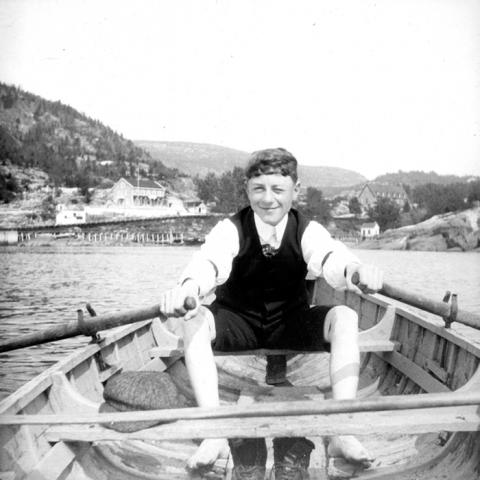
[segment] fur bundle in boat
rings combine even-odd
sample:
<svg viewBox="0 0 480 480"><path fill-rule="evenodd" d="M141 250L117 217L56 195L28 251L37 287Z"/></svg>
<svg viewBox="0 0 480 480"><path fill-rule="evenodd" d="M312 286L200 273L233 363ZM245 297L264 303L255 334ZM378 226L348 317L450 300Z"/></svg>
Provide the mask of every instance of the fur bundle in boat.
<svg viewBox="0 0 480 480"><path fill-rule="evenodd" d="M99 411L112 413L117 412L141 410L152 410L188 407L186 399L179 391L169 375L165 372L149 371L126 371L118 374L109 379L104 389L103 395L105 402L101 404ZM131 432L151 427L161 422L155 421L140 421L136 422L128 422L103 424L106 428L111 428L120 432Z"/></svg>

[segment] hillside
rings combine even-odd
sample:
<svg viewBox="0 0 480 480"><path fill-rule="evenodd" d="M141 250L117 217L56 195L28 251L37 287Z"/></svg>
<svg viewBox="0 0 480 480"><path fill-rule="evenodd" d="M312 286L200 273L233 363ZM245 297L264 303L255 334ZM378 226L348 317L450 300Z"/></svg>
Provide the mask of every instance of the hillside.
<svg viewBox="0 0 480 480"><path fill-rule="evenodd" d="M152 158L160 161L170 168L175 168L185 173L190 176L198 175L203 176L209 172L222 173L231 169L236 166L244 166L248 157L248 153L230 148L216 145L197 143L183 142L151 141L141 140L134 143L144 149L150 154Z"/></svg>
<svg viewBox="0 0 480 480"><path fill-rule="evenodd" d="M397 172L384 174L375 178L374 181L381 183L387 183L408 185L412 187L431 183L434 184L440 184L444 185L454 183L459 183L466 182L479 177L469 176L445 175L440 175L435 172L411 171L404 171L400 170Z"/></svg>
<svg viewBox="0 0 480 480"><path fill-rule="evenodd" d="M210 172L218 174L231 170L237 166L244 167L248 158L249 153L229 148L215 145L183 142L163 142L142 140L134 142L140 147L149 152L153 159L159 160L168 167L178 169L192 176L196 175L203 176ZM343 187L366 182L366 178L356 172L342 168L321 166L317 167L300 165L299 174L302 184L306 186L323 187Z"/></svg>
<svg viewBox="0 0 480 480"><path fill-rule="evenodd" d="M159 162L153 161L148 153L97 120L92 119L72 108L59 102L49 101L15 87L0 83L0 161L5 164L9 163L26 168L37 168L47 173L52 185L72 187L95 186L102 184L107 179L116 181L121 175L132 175L139 168L159 178L164 178L176 175Z"/></svg>

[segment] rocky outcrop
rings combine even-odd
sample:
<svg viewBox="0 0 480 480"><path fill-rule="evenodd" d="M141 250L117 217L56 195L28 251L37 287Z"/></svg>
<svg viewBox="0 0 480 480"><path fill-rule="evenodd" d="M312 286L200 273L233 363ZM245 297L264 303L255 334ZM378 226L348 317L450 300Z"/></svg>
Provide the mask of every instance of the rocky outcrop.
<svg viewBox="0 0 480 480"><path fill-rule="evenodd" d="M469 251L480 249L480 206L465 211L435 216L421 223L387 231L382 234L376 239L363 241L358 246L362 248L379 249L402 250L441 251Z"/></svg>

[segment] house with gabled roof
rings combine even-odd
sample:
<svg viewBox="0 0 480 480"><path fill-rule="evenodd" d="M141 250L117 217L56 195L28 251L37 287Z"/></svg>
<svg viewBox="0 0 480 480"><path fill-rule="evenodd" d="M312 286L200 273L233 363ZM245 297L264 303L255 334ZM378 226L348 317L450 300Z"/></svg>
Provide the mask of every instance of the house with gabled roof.
<svg viewBox="0 0 480 480"><path fill-rule="evenodd" d="M380 228L377 222L369 222L361 224L360 232L362 239L368 238L372 238L378 236L380 232Z"/></svg>
<svg viewBox="0 0 480 480"><path fill-rule="evenodd" d="M398 184L382 183L372 182L364 185L358 197L360 203L364 209L367 209L375 206L379 198L387 198L394 202L401 207L405 206L405 202L411 203L406 192L402 185Z"/></svg>
<svg viewBox="0 0 480 480"><path fill-rule="evenodd" d="M126 207L146 207L163 206L166 193L166 188L156 181L149 179L123 177L116 182L112 188L112 200L115 205Z"/></svg>

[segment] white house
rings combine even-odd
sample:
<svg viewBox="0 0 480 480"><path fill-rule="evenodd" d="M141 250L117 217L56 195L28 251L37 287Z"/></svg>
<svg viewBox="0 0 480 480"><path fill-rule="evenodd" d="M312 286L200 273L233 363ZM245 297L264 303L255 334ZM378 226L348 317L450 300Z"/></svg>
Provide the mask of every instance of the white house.
<svg viewBox="0 0 480 480"><path fill-rule="evenodd" d="M370 223L365 223L361 225L361 236L363 239L368 238L372 238L378 236L380 232L380 228L377 222L368 222Z"/></svg>
<svg viewBox="0 0 480 480"><path fill-rule="evenodd" d="M168 195L166 199L166 204L169 209L170 209L170 213L173 215L184 215L188 212L183 201L178 197L172 195Z"/></svg>
<svg viewBox="0 0 480 480"><path fill-rule="evenodd" d="M188 199L183 202L186 209L189 213L194 214L206 214L207 212L207 208L205 204L205 203L198 199Z"/></svg>
<svg viewBox="0 0 480 480"><path fill-rule="evenodd" d="M166 188L159 183L150 179L128 178L122 178L116 182L112 188L112 198L115 205L126 207L146 207L163 206L166 192Z"/></svg>
<svg viewBox="0 0 480 480"><path fill-rule="evenodd" d="M61 205L57 212L56 216L55 225L66 225L81 224L86 223L86 210L70 210L65 207Z"/></svg>

